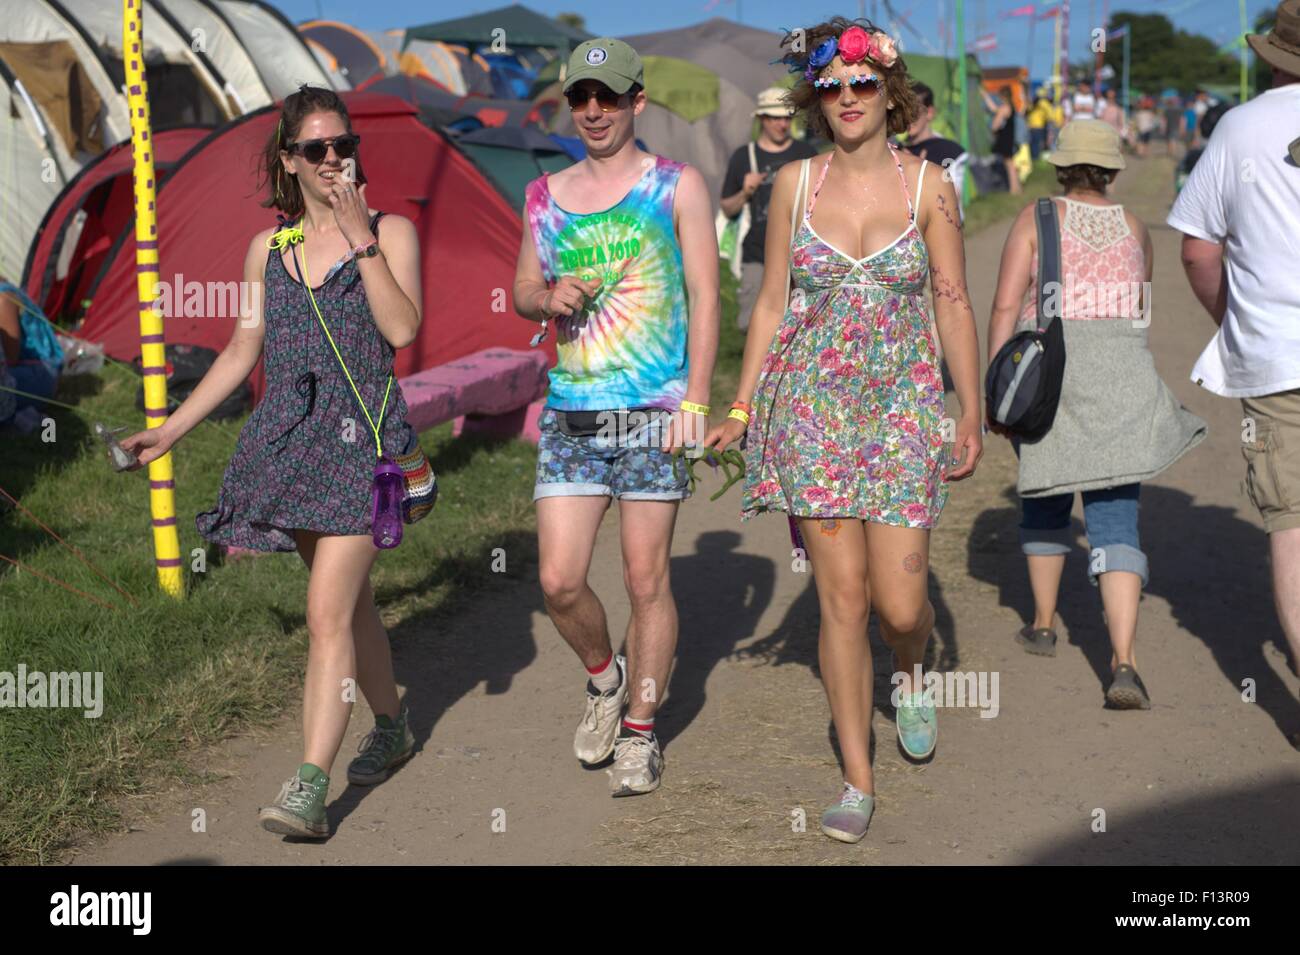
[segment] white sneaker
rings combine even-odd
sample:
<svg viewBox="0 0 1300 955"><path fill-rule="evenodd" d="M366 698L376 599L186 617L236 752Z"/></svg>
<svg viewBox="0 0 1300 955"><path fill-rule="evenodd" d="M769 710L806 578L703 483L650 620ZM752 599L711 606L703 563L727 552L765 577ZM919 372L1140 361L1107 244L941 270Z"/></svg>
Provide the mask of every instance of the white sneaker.
<svg viewBox="0 0 1300 955"><path fill-rule="evenodd" d="M628 697L626 658L617 655L615 659L621 681L615 689L601 694L589 680L584 715L576 731L574 741L574 753L581 762L587 765L597 765L608 759L614 750L615 739L621 722L622 712Z"/></svg>
<svg viewBox="0 0 1300 955"><path fill-rule="evenodd" d="M653 737L647 738L639 733L630 732L617 738L615 748L615 763L608 771L611 794L616 797L648 793L658 788L664 764L657 738Z"/></svg>

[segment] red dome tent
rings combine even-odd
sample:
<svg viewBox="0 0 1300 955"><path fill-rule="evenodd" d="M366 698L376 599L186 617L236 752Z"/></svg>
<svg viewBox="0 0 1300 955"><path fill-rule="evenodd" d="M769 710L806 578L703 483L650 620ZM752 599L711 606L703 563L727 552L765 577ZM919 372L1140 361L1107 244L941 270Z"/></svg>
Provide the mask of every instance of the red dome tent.
<svg viewBox="0 0 1300 955"><path fill-rule="evenodd" d="M416 342L398 353L396 369L399 378L492 346L526 348L535 328L515 316L510 298L522 222L502 197L446 138L421 123L414 107L391 96L345 92L354 130L362 136L362 164L368 179L367 198L370 207L407 216L414 222L421 242L424 322ZM228 299L212 290L242 279L242 264L249 240L258 231L275 223L274 211L261 208L255 161L271 132L278 112L272 107L239 118L218 129L188 152L159 189L160 283L171 283L179 314L192 282L198 283L207 304L198 317L178 314L166 320L166 341L223 349L232 334L238 311L223 306ZM102 344L113 358L130 361L140 352L134 238L129 226L120 237L92 293L93 301L80 335ZM253 376L254 391L261 397L261 368Z"/></svg>
<svg viewBox="0 0 1300 955"><path fill-rule="evenodd" d="M126 140L101 153L76 174L45 213L27 255L20 282L28 294L50 316L73 320L81 316L81 303L124 229L130 226L134 208L131 141ZM180 158L211 132L211 127L180 127L158 132L153 137L155 170L160 181L165 181Z"/></svg>

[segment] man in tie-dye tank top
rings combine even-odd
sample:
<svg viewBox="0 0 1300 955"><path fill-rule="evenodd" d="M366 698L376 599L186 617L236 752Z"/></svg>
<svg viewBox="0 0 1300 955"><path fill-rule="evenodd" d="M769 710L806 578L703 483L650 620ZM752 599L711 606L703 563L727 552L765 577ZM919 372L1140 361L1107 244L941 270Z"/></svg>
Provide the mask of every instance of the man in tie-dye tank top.
<svg viewBox="0 0 1300 955"><path fill-rule="evenodd" d="M574 753L587 766L615 759L608 772L614 797L650 792L658 786L664 763L653 727L677 645L677 614L669 583L669 554L678 505L688 496L684 466L676 476L670 451L702 441L707 425L709 386L717 347L719 316L717 249L709 196L701 174L691 167L643 152L634 141L634 117L646 107L641 60L632 47L616 39L600 38L580 44L569 60L564 91L587 157L567 170L532 181L527 189L526 222L513 293L518 314L541 325L535 344L554 331L558 355L540 425L536 486L541 582L548 614L589 672L584 712L575 736ZM613 652L603 606L586 582L596 535L611 499L618 499L624 568L631 611L624 657Z"/></svg>

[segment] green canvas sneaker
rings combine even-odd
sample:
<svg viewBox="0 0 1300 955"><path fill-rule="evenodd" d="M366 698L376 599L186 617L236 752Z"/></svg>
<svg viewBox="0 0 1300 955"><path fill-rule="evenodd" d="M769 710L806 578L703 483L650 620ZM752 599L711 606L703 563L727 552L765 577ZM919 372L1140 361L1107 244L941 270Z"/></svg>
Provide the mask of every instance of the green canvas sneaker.
<svg viewBox="0 0 1300 955"><path fill-rule="evenodd" d="M284 783L274 805L259 810L259 819L263 828L273 833L311 838L327 838L331 832L325 809L325 802L329 784L329 777L317 767L305 764L296 774Z"/></svg>
<svg viewBox="0 0 1300 955"><path fill-rule="evenodd" d="M373 785L385 781L399 766L414 754L415 740L409 728L407 709L403 703L396 721L384 715L377 715L375 726L362 741L358 749L359 755L348 765L347 776L349 782L356 785Z"/></svg>
<svg viewBox="0 0 1300 955"><path fill-rule="evenodd" d="M937 720L935 707L931 703L927 703L922 692L905 694L896 709L896 726L901 747L907 756L915 760L925 760L933 754L937 744Z"/></svg>

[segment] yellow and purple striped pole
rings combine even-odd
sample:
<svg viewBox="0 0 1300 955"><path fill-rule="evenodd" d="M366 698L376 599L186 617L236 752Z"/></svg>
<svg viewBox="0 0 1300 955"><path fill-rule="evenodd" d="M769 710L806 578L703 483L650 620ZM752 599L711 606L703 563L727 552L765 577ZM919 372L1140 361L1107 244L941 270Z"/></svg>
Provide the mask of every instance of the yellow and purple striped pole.
<svg viewBox="0 0 1300 955"><path fill-rule="evenodd" d="M159 260L155 197L155 176L152 148L147 84L144 67L142 15L143 0L123 0L123 56L132 134L137 274L145 411L148 428L159 427L167 417L167 399L163 316L155 305L158 295ZM174 474L170 452L148 464L150 499L156 567L160 586L168 594L178 597L184 593L174 495Z"/></svg>

